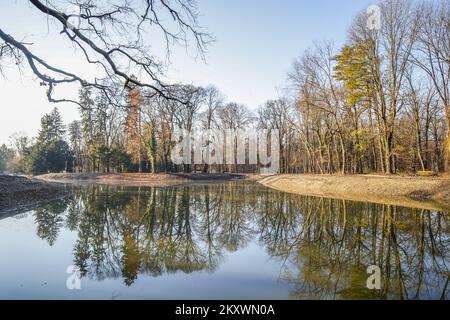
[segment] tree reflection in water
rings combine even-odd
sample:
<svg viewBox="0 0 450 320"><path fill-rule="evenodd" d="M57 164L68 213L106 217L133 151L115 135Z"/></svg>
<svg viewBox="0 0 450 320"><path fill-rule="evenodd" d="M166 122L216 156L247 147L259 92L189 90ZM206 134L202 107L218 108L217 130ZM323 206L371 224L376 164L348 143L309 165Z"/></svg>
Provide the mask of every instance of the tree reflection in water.
<svg viewBox="0 0 450 320"><path fill-rule="evenodd" d="M222 184L205 184L160 188L133 188L110 186L93 186L74 189L71 199L60 200L35 211L38 236L53 246L62 227L77 232L78 238L73 249L74 261L84 276L97 280L121 277L126 285L132 285L140 274L148 274L156 277L165 273L206 271L215 272L226 253L240 250L253 241L266 248L267 253L281 265L280 279L289 286L291 298L336 299L416 299L421 298L448 299L450 290L449 277L450 217L448 213L383 205L287 194L268 189L253 183L230 182ZM367 268L370 264L380 266L382 273L382 290L370 290L366 288Z"/></svg>

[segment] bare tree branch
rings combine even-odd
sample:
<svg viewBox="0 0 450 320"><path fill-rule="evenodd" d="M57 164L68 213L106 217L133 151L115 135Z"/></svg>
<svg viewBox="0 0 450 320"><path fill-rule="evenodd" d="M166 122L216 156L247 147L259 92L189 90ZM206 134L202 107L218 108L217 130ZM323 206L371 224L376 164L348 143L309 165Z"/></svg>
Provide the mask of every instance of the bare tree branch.
<svg viewBox="0 0 450 320"><path fill-rule="evenodd" d="M28 65L44 86L48 86L47 95L50 102L76 102L68 99L57 99L52 96L55 86L70 83L78 83L82 86L95 88L106 92L105 81L122 83L125 88L142 87L166 99L179 99L171 93L171 86L163 81L163 65L151 53L149 45L145 40L145 34L156 28L166 41L166 54L170 55L170 45L175 44L183 44L188 47L192 39L198 52L203 58L207 46L212 40L210 35L201 31L195 4L192 0L145 0L133 2L126 0L112 0L99 3L91 0L62 1L42 0L29 0L33 7L52 20L59 22L62 34L82 52L82 57L90 64L99 66L103 74L102 79L89 80L81 76L75 71L70 71L68 66L56 67L33 53L29 44L20 41L0 27L0 57L13 57L16 62L23 62L20 58L24 57ZM79 9L79 13L66 13L61 8L64 3L67 7L75 5ZM78 22L73 24L74 18ZM169 16L172 21L167 21Z"/></svg>

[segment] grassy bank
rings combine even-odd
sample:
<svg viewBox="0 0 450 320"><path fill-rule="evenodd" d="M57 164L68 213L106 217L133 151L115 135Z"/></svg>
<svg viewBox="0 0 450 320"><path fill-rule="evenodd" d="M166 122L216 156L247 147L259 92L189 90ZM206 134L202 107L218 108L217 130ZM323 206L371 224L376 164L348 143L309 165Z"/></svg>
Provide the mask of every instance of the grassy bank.
<svg viewBox="0 0 450 320"><path fill-rule="evenodd" d="M450 211L450 178L386 176L352 175L345 176L337 175L276 175L263 178L259 182L266 186L282 191L299 194L329 197L358 201L365 201L411 207L414 207L437 210Z"/></svg>

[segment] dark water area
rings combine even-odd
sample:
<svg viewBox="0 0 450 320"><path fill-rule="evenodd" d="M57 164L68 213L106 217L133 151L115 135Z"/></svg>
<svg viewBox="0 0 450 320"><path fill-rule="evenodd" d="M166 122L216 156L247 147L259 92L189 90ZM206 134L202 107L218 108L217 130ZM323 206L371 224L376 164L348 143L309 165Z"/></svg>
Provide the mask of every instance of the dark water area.
<svg viewBox="0 0 450 320"><path fill-rule="evenodd" d="M450 295L450 213L378 204L294 195L272 190L256 183L238 182L196 184L161 188L147 188L104 186L73 187L70 198L58 200L34 210L0 220L0 299L448 299ZM380 269L380 289L368 289L367 284L369 265ZM81 279L73 280L78 273Z"/></svg>

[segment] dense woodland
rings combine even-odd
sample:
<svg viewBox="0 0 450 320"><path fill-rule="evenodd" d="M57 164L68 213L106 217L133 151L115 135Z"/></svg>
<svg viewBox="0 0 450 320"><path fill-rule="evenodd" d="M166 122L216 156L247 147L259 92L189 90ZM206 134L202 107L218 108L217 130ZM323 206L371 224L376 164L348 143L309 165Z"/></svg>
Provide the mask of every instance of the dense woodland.
<svg viewBox="0 0 450 320"><path fill-rule="evenodd" d="M107 85L108 90L93 90L90 86L81 87L79 96L80 119L64 126L57 108L42 118L39 136L33 139L17 134L11 138L12 145L0 147L0 170L33 173L56 172L162 172L167 171L240 172L256 172L257 167L248 165L192 166L176 166L171 162L170 155L175 143L174 131L176 127L191 130L194 126L206 129L233 129L264 128L279 130L280 150L280 173L391 173L426 171L442 172L448 169L450 150L449 128L450 120L449 84L450 64L450 2L445 0L434 2L386 1L381 3L381 29L369 29L365 11L355 18L349 30L345 47L337 48L329 40L313 44L295 60L288 75L283 96L277 97L261 106L246 106L229 100L215 86L199 87L189 84L167 86L171 99L151 89L132 85L125 88L112 82Z"/></svg>

